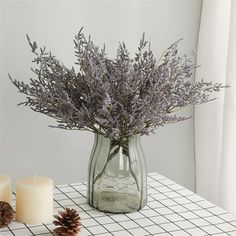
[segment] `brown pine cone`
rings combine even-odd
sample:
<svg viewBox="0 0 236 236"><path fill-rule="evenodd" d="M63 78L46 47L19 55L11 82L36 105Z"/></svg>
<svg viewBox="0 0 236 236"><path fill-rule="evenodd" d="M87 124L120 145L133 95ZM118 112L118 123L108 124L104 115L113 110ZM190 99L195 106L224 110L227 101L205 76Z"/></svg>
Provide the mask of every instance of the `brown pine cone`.
<svg viewBox="0 0 236 236"><path fill-rule="evenodd" d="M54 233L58 236L73 236L77 235L80 230L80 219L79 215L76 210L67 208L63 211L61 213L60 211L58 216L56 215L54 215L54 216L56 220L52 223L56 226L60 226L54 229Z"/></svg>
<svg viewBox="0 0 236 236"><path fill-rule="evenodd" d="M9 225L14 217L14 211L10 204L6 202L2 201L0 201L0 228L4 227L5 226Z"/></svg>

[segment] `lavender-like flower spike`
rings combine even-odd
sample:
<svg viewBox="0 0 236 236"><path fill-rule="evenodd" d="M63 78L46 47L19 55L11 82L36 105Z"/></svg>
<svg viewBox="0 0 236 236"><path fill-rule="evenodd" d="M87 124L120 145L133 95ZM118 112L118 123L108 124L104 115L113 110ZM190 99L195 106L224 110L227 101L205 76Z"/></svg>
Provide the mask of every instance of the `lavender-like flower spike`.
<svg viewBox="0 0 236 236"><path fill-rule="evenodd" d="M56 119L58 123L57 128L72 130L87 130L101 134L112 139L118 139L136 134L147 135L158 127L169 123L173 123L188 119L188 117L179 117L172 113L186 106L201 104L214 99L210 97L210 93L217 92L226 87L219 83L206 82L202 81L195 83L191 82L191 77L197 67L192 61L192 55L178 56L178 41L171 45L157 61L150 48L150 43L146 41L144 33L141 39L135 57L131 58L124 42L118 46L116 58L112 60L108 58L105 52L105 46L101 49L94 44L90 37L86 38L81 29L74 39L76 62L78 70L66 68L59 60L44 48L38 48L36 42L32 42L27 34L28 42L35 57L33 61L36 65L32 70L35 75L35 79L31 79L28 84L9 77L20 92L26 95L26 101L19 104L28 106L33 110L44 114Z"/></svg>

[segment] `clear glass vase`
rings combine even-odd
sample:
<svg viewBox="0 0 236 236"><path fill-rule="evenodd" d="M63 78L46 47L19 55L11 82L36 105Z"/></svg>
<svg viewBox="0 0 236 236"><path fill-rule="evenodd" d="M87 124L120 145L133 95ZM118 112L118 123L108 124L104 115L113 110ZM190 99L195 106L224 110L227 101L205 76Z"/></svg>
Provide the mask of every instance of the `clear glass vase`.
<svg viewBox="0 0 236 236"><path fill-rule="evenodd" d="M117 213L121 213L137 211L145 206L147 201L147 179L146 166L139 135L137 135L119 140L112 140L96 133L94 144L90 158L88 176L88 192L87 196L89 204L101 211Z"/></svg>

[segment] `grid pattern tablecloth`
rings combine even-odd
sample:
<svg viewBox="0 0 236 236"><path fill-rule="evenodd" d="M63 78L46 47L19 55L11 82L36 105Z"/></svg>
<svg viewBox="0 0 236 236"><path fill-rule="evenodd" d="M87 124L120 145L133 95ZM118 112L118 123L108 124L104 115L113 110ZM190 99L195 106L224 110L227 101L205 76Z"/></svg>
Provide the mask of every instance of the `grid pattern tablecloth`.
<svg viewBox="0 0 236 236"><path fill-rule="evenodd" d="M114 214L99 212L86 203L86 183L56 186L54 190L55 214L64 207L74 208L80 212L82 226L79 236L87 236L92 235L107 236L111 235L118 236L128 236L132 235L137 236L153 235L162 236L166 236L170 235L174 236L197 235L195 236L212 235L222 236L225 235L236 235L236 217L202 198L172 181L156 173L152 173L148 175L148 204L144 209L138 212L125 214ZM26 225L14 221L7 227L0 229L0 236L22 236L43 235L41 236L53 235L53 230L54 226L52 224L32 225Z"/></svg>

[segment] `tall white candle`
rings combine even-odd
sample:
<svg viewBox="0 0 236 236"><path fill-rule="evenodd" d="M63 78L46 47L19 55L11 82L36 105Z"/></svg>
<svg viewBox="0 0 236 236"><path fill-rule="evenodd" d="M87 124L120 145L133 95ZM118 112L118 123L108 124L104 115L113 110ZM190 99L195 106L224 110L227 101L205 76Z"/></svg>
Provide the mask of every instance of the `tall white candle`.
<svg viewBox="0 0 236 236"><path fill-rule="evenodd" d="M37 177L28 177L18 180L16 184L16 219L21 222L29 224L38 224L51 222L53 218L53 180L46 177L39 176Z"/></svg>
<svg viewBox="0 0 236 236"><path fill-rule="evenodd" d="M4 201L10 203L11 189L11 178L9 176L5 175L0 175L0 201Z"/></svg>

